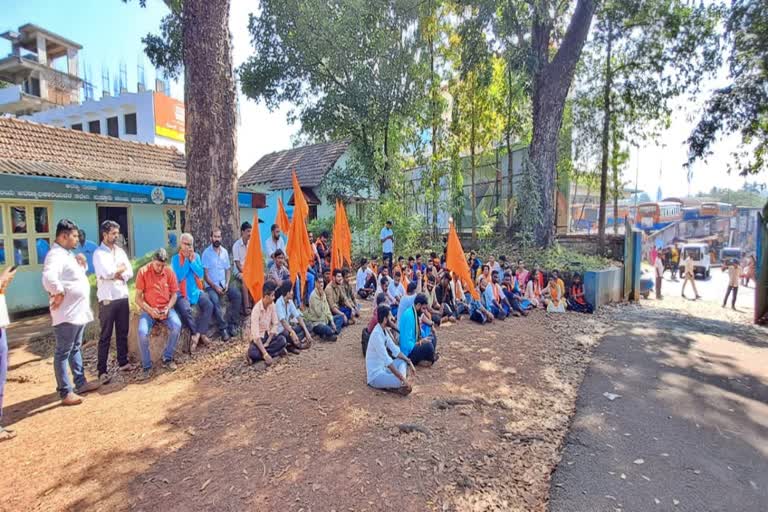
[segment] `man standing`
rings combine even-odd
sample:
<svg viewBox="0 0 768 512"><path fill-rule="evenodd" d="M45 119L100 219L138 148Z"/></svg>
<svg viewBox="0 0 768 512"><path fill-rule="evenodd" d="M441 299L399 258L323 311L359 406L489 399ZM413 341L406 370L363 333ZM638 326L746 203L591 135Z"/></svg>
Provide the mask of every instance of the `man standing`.
<svg viewBox="0 0 768 512"><path fill-rule="evenodd" d="M723 266L723 273L727 270L728 274L729 282L728 288L722 306L725 309L729 296L732 292L732 299L731 306L733 310L736 310L735 304L737 296L742 270L737 260L733 259L727 267Z"/></svg>
<svg viewBox="0 0 768 512"><path fill-rule="evenodd" d="M57 224L55 241L45 260L42 273L42 284L50 297L50 309L56 342L53 365L57 384L57 389L63 406L79 405L83 401L77 396L99 388L100 382L87 382L83 367L81 347L86 324L93 320L93 316L90 305L90 286L86 273L87 266L85 257L81 254L76 256L72 252L78 244L79 235L77 226L70 219L62 219ZM69 366L74 379L74 388L66 367Z"/></svg>
<svg viewBox="0 0 768 512"><path fill-rule="evenodd" d="M102 242L93 255L93 261L97 282L97 296L99 304L99 317L101 328L98 349L98 360L97 365L100 383L105 384L110 381L107 365L113 329L116 331L116 343L118 364L121 371L131 371L135 368L128 361L127 341L129 330L129 318L130 314L129 295L127 283L133 276L133 270L125 251L116 244L119 233L119 224L110 220L105 220L100 227Z"/></svg>
<svg viewBox="0 0 768 512"><path fill-rule="evenodd" d="M672 275L672 281L678 281L679 261L680 255L676 245L673 245L670 250L670 256Z"/></svg>
<svg viewBox="0 0 768 512"><path fill-rule="evenodd" d="M276 223L271 226L271 236L267 241L265 246L266 248L266 254L268 265L270 267L273 263L273 256L276 251L280 250L285 254L286 246L285 242L280 235L280 229Z"/></svg>
<svg viewBox="0 0 768 512"><path fill-rule="evenodd" d="M691 255L689 251L684 261L684 280L681 292L681 296L685 298L685 291L687 283L690 282L693 288L695 296L695 300L701 298L697 291L695 280L695 272L694 263Z"/></svg>
<svg viewBox="0 0 768 512"><path fill-rule="evenodd" d="M213 311L213 304L204 290L203 280L204 276L204 270L201 257L194 252L194 237L189 233L183 233L180 238L180 248L179 253L173 256L171 266L178 282L179 288L175 305L175 309L182 322L191 332L190 352L194 351L198 345L207 346L210 340L207 335ZM192 307L197 305L199 312L197 318L193 317Z"/></svg>
<svg viewBox="0 0 768 512"><path fill-rule="evenodd" d="M15 276L16 270L9 266L7 266L0 275L0 442L10 440L17 436L14 430L3 427L2 422L4 388L6 381L8 365L8 355L7 328L10 323L7 310L7 306L5 298L5 292Z"/></svg>
<svg viewBox="0 0 768 512"><path fill-rule="evenodd" d="M168 328L168 338L162 358L163 366L169 370L176 370L176 365L173 358L181 329L181 322L174 308L177 299L178 283L175 274L167 265L168 256L165 248L160 248L154 254L153 259L137 272L135 303L142 311L139 321L138 330L138 340L142 361L143 373L139 380L144 380L152 376L152 365L149 344L150 333L155 322L162 322Z"/></svg>
<svg viewBox="0 0 768 512"><path fill-rule="evenodd" d="M240 229L241 237L237 239L233 245L232 252L232 256L234 263L233 272L233 276L238 282L241 288L242 302L241 314L245 315L251 306L252 302L251 298L246 286L243 286L242 279L242 273L247 252L247 248L252 232L252 226L248 221L242 223Z"/></svg>
<svg viewBox="0 0 768 512"><path fill-rule="evenodd" d="M392 271L394 244L394 234L392 228L392 220L387 220L380 233L380 240L382 244L382 264L387 266L391 272Z"/></svg>
<svg viewBox="0 0 768 512"><path fill-rule="evenodd" d="M656 299L660 300L663 299L662 292L662 284L664 271L665 269L663 259L658 254L654 263L655 273Z"/></svg>
<svg viewBox="0 0 768 512"><path fill-rule="evenodd" d="M78 232L79 238L79 242L75 250L75 254L80 254L84 255L87 263L87 274L93 274L95 270L94 268L93 257L98 245L91 240L87 240L85 231L79 228Z"/></svg>
<svg viewBox="0 0 768 512"><path fill-rule="evenodd" d="M231 267L228 251L221 244L222 237L220 229L214 229L211 234L211 245L206 248L202 256L207 293L213 305L213 309L223 341L228 341L231 336L237 336L239 332L242 297L240 291L235 287L230 287ZM225 319L221 307L221 298L226 295L229 300L229 306L227 310L227 318Z"/></svg>

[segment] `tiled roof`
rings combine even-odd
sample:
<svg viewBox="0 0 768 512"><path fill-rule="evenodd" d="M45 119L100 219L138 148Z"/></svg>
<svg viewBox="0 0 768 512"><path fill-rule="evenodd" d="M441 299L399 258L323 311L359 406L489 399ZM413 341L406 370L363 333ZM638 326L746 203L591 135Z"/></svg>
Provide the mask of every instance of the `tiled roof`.
<svg viewBox="0 0 768 512"><path fill-rule="evenodd" d="M56 177L84 180L186 187L185 157L175 148L135 142L7 117L0 117L0 174L31 175Z"/></svg>
<svg viewBox="0 0 768 512"><path fill-rule="evenodd" d="M240 186L245 186L259 184L268 184L273 191L292 187L292 170L296 170L297 176L302 187L314 187L319 186L325 176L349 147L349 141L336 141L311 145L277 152L266 155L253 165L240 179Z"/></svg>

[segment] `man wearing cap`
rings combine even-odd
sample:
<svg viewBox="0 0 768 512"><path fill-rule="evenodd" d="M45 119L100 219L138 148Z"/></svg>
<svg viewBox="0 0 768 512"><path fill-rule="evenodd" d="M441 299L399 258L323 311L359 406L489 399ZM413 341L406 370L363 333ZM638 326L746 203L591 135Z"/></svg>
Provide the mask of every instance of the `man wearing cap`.
<svg viewBox="0 0 768 512"><path fill-rule="evenodd" d="M230 286L231 266L228 252L226 248L222 246L222 237L220 228L211 231L211 245L206 248L202 255L202 259L208 296L214 306L214 313L223 341L228 341L230 337L239 335L240 319L240 312L242 301L242 296L237 286ZM221 300L225 295L229 300L226 320L221 308Z"/></svg>
<svg viewBox="0 0 768 512"><path fill-rule="evenodd" d="M392 269L394 245L394 234L392 228L392 220L387 220L380 233L380 238L382 245L382 264L387 266L391 274Z"/></svg>
<svg viewBox="0 0 768 512"><path fill-rule="evenodd" d="M162 322L168 328L168 340L162 358L163 365L166 369L175 370L177 365L172 361L181 330L181 322L174 308L177 299L178 283L173 270L167 265L168 257L166 250L162 248L156 251L152 260L138 271L136 281L136 304L142 311L139 321L138 330L138 338L142 361L143 370L142 380L150 377L152 373L152 364L149 343L150 333L155 322Z"/></svg>

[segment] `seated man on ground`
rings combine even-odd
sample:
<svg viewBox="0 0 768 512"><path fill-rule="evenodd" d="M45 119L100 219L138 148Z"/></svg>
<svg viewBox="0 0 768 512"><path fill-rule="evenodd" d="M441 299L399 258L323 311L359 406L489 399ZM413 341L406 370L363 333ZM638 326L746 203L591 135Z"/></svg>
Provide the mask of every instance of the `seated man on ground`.
<svg viewBox="0 0 768 512"><path fill-rule="evenodd" d="M369 267L368 262L366 258L362 258L356 276L355 294L362 299L366 300L375 292L376 286L376 280L375 275Z"/></svg>
<svg viewBox="0 0 768 512"><path fill-rule="evenodd" d="M388 328L391 316L389 306L381 305L376 308L377 325L371 331L367 348L365 354L366 361L367 381L368 385L377 389L392 390L402 395L407 395L413 390L407 379L407 371L409 367L415 376L415 368L412 362L399 348L388 333Z"/></svg>
<svg viewBox="0 0 768 512"><path fill-rule="evenodd" d="M378 315L377 311L380 306L384 306L389 307L385 294L381 293L376 296L375 304L372 316L367 326L362 330L361 339L363 354L365 356L369 339L371 333L378 323ZM393 339L396 344L399 343L396 325L397 321L391 314L391 308L390 310L390 320L389 325L385 330L389 336Z"/></svg>
<svg viewBox="0 0 768 512"><path fill-rule="evenodd" d="M334 315L343 315L344 319L344 325L354 324L355 320L353 316L353 305L347 301L343 286L343 275L340 269L333 270L333 281L326 286L325 294L331 311Z"/></svg>
<svg viewBox="0 0 768 512"><path fill-rule="evenodd" d="M523 301L527 304L531 304L526 300L524 299L520 293L517 283L511 272L507 271L504 275L504 280L502 284L502 291L507 300L510 305L513 312L523 316L528 316L528 311Z"/></svg>
<svg viewBox="0 0 768 512"><path fill-rule="evenodd" d="M388 288L388 292L390 296L394 302L391 305L393 306L392 311L393 315L397 315L398 311L398 306L402 298L405 294L405 289L401 281L402 279L402 275L398 269L393 275L393 279L389 281Z"/></svg>
<svg viewBox="0 0 768 512"><path fill-rule="evenodd" d="M287 343L285 336L277 332L279 323L274 302L275 291L278 284L271 280L267 280L262 287L262 299L255 304L251 312L251 335L252 339L246 353L246 361L250 364L263 360L267 366L271 365L275 357L284 356L288 354L286 347Z"/></svg>
<svg viewBox="0 0 768 512"><path fill-rule="evenodd" d="M552 312L565 313L565 301L560 286L557 281L556 275L554 272L550 277L547 289L548 300L547 305L547 312Z"/></svg>
<svg viewBox="0 0 768 512"><path fill-rule="evenodd" d="M437 344L437 339L433 331L429 337L421 337L420 318L427 305L427 299L422 293L416 296L413 306L404 310L398 322L398 327L400 342L400 350L416 364L421 363L426 366L430 366L440 358L436 350Z"/></svg>
<svg viewBox="0 0 768 512"><path fill-rule="evenodd" d="M334 315L331 311L325 295L325 283L321 275L317 280L315 288L310 298L309 307L305 314L305 318L309 325L313 333L317 334L323 341L336 341L344 323L344 319L342 315Z"/></svg>
<svg viewBox="0 0 768 512"><path fill-rule="evenodd" d="M520 316L518 312L512 308L511 304L507 298L500 283L502 277L500 272L496 271L491 272L492 282L488 285L493 287L493 291L494 297L501 307L504 313L508 317L509 315Z"/></svg>
<svg viewBox="0 0 768 512"><path fill-rule="evenodd" d="M359 318L359 312L361 307L358 303L352 286L349 281L349 269L345 267L342 270L342 289L345 298L347 302L350 306L352 314L355 318Z"/></svg>
<svg viewBox="0 0 768 512"><path fill-rule="evenodd" d="M279 321L278 330L278 334L285 336L287 343L287 349L294 354L298 354L300 350L308 349L311 346L312 340L311 334L304 321L303 316L294 303L294 288L289 279L285 280L278 288L274 294L277 298L275 306Z"/></svg>
<svg viewBox="0 0 768 512"><path fill-rule="evenodd" d="M285 280L290 279L290 273L287 265L285 252L281 249L276 249L272 256L273 264L268 272L267 279L273 280L277 283L281 283Z"/></svg>
<svg viewBox="0 0 768 512"><path fill-rule="evenodd" d="M173 359L177 342L181 331L181 322L176 312L173 308L177 299L178 285L175 274L167 265L168 256L165 248L160 248L154 254L153 259L138 271L136 281L136 293L135 300L136 304L142 312L138 323L138 341L141 354L143 372L141 381L152 376L152 362L149 344L152 327L157 322L163 323L168 328L168 338L162 358L163 366L169 370L176 370L176 365Z"/></svg>
<svg viewBox="0 0 768 512"><path fill-rule="evenodd" d="M495 318L501 320L505 319L506 315L499 302L496 300L494 287L486 281L485 277L481 275L478 284L479 289L481 296L481 300L486 310L490 311Z"/></svg>
<svg viewBox="0 0 768 512"><path fill-rule="evenodd" d="M466 299L466 294L463 283L457 274L453 274L450 286L453 294L453 300L459 315L470 313L469 303Z"/></svg>
<svg viewBox="0 0 768 512"><path fill-rule="evenodd" d="M569 309L578 312L592 314L594 310L593 306L586 301L583 284L579 273L574 274L570 292L570 297L567 302Z"/></svg>
<svg viewBox="0 0 768 512"><path fill-rule="evenodd" d="M239 289L235 286L230 286L231 266L228 252L226 248L222 246L222 237L220 228L211 231L211 245L206 248L202 255L202 259L205 275L204 275L208 296L213 305L213 313L217 321L221 336L223 341L228 341L231 336L238 336L240 329L240 313L242 301L242 296ZM221 304L221 299L226 296L230 302L225 320Z"/></svg>
<svg viewBox="0 0 768 512"><path fill-rule="evenodd" d="M492 323L494 319L493 313L486 309L482 300L482 292L481 295L480 300L474 299L468 290L465 294L465 300L468 306L470 320L481 324Z"/></svg>
<svg viewBox="0 0 768 512"><path fill-rule="evenodd" d="M178 282L179 288L178 295L175 305L175 309L179 316L183 325L191 331L190 352L194 352L198 345L207 346L210 341L207 335L213 312L213 305L208 296L204 291L204 270L201 257L194 252L194 239L190 233L183 233L180 238L180 251L172 257L171 266ZM193 314L193 306L197 306L198 313L196 318Z"/></svg>
<svg viewBox="0 0 768 512"><path fill-rule="evenodd" d="M446 313L442 304L438 301L436 293L436 279L432 274L428 274L425 283L425 288L422 293L424 293L428 300L428 307L427 309L430 315L432 323L436 326L440 326L442 318L446 316L450 316L450 313Z"/></svg>
<svg viewBox="0 0 768 512"><path fill-rule="evenodd" d="M443 272L440 277L440 282L435 289L435 296L438 302L442 307L444 313L448 316L452 316L455 320L460 320L460 313L456 305L456 303L451 285L451 275L447 272Z"/></svg>

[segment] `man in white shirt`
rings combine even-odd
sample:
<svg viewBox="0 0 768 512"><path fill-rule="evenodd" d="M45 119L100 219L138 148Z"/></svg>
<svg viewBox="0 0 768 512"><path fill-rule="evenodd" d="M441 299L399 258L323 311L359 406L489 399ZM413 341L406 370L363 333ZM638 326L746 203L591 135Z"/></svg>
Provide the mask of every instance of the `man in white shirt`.
<svg viewBox="0 0 768 512"><path fill-rule="evenodd" d="M45 258L42 273L42 284L49 296L50 310L56 343L53 366L57 384L57 390L63 406L77 405L82 402L80 395L99 388L99 381L87 382L83 366L81 347L86 325L94 319L90 305L90 285L86 275L87 263L83 254L75 256L72 251L77 247L79 237L77 224L68 219L61 219L57 225L55 242ZM74 387L67 371L68 365L74 379Z"/></svg>
<svg viewBox="0 0 768 512"><path fill-rule="evenodd" d="M722 306L724 309L729 297L732 293L732 299L731 306L733 310L736 310L735 304L736 302L742 269L737 260L733 259L729 264L723 266L723 272L727 271L728 273L729 282L726 294Z"/></svg>
<svg viewBox="0 0 768 512"><path fill-rule="evenodd" d="M286 246L285 242L280 235L280 230L277 224L273 224L271 227L271 235L265 244L267 261L269 268L274 263L273 259L273 255L279 248L284 254L286 251Z"/></svg>
<svg viewBox="0 0 768 512"><path fill-rule="evenodd" d="M380 233L380 240L382 244L382 265L386 265L391 273L393 262L394 240L394 234L392 228L392 220L387 220Z"/></svg>
<svg viewBox="0 0 768 512"><path fill-rule="evenodd" d="M392 313L394 316L398 316L398 306L402 297L405 296L406 291L401 282L401 275L399 270L396 270L393 279L390 280L388 286L388 293L394 302L393 301L392 308Z"/></svg>
<svg viewBox="0 0 768 512"><path fill-rule="evenodd" d="M207 293L214 307L214 315L217 321L221 336L223 341L227 341L233 336L238 336L240 329L240 312L242 301L242 296L237 286L230 286L231 266L228 251L222 245L221 229L214 229L211 234L211 245L207 247L203 253L202 258ZM227 315L226 320L221 307L221 300L225 295L229 300L229 305L227 309Z"/></svg>
<svg viewBox="0 0 768 512"><path fill-rule="evenodd" d="M381 305L376 309L377 324L370 335L365 357L366 363L367 382L370 387L395 392L404 396L409 395L413 388L406 378L409 367L415 376L415 368L409 358L401 352L399 348L388 334L386 330L389 325L390 312L388 306ZM389 355L388 350L393 356Z"/></svg>
<svg viewBox="0 0 768 512"><path fill-rule="evenodd" d="M690 282L693 288L695 295L694 301L702 297L698 293L695 282L695 269L693 260L689 251L684 261L684 279L681 292L681 296L685 298L685 291L687 283Z"/></svg>
<svg viewBox="0 0 768 512"><path fill-rule="evenodd" d="M242 274L247 253L247 248L252 232L252 226L248 221L242 223L240 229L241 237L237 239L233 245L232 252L232 256L234 264L233 269L233 276L240 285L242 298L242 304L243 308L240 313L245 314L249 310L252 304L251 298L246 286L243 286L242 279Z"/></svg>
<svg viewBox="0 0 768 512"><path fill-rule="evenodd" d="M100 383L105 384L110 381L107 365L113 329L116 331L116 343L118 364L121 371L131 371L135 368L129 363L127 342L129 330L129 319L130 313L128 288L127 283L133 276L132 266L124 250L116 245L119 234L119 224L111 220L105 220L100 227L102 243L93 254L93 263L97 281L97 296L99 304L99 317L101 329L98 350L97 365Z"/></svg>
<svg viewBox="0 0 768 512"><path fill-rule="evenodd" d="M360 261L360 266L356 275L356 282L355 291L360 298L366 299L375 291L376 285L376 280L371 269L368 266L368 262L366 258L362 258Z"/></svg>
<svg viewBox="0 0 768 512"><path fill-rule="evenodd" d="M655 264L654 263L655 273L656 299L663 300L662 291L662 285L664 270L664 265L662 257L656 257Z"/></svg>
<svg viewBox="0 0 768 512"><path fill-rule="evenodd" d="M275 294L278 297L275 303L279 324L276 332L285 336L287 343L287 349L294 354L298 354L299 350L308 349L314 341L301 313L295 305L294 300L293 286L289 280L284 280L280 284L278 289Z"/></svg>

